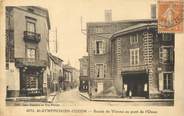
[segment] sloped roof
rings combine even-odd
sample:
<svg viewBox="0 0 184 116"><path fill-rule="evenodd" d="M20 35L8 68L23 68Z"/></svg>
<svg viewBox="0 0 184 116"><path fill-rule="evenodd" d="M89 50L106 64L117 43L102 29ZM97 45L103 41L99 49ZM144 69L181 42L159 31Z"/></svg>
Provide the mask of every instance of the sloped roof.
<svg viewBox="0 0 184 116"><path fill-rule="evenodd" d="M137 22L154 22L152 21L156 22L158 20L156 19L131 19L127 20L120 20L116 21L104 22L105 21L101 22L103 21L99 22L101 21L97 22L87 22L88 25L93 24L91 25L95 24L99 25L100 24L111 24L120 23L124 23Z"/></svg>
<svg viewBox="0 0 184 116"><path fill-rule="evenodd" d="M147 28L156 28L157 24L158 23L139 23L141 24L137 24L126 28L116 32L111 36L111 39L118 37L118 36L133 32L143 30Z"/></svg>
<svg viewBox="0 0 184 116"><path fill-rule="evenodd" d="M51 59L51 61L52 59L54 63L59 64L63 62L63 60L57 57L50 53L48 53L48 55Z"/></svg>

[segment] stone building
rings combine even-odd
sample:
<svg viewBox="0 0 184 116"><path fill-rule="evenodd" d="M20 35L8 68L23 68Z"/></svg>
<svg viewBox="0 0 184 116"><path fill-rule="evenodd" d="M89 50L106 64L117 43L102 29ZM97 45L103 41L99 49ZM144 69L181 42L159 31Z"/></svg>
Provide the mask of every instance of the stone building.
<svg viewBox="0 0 184 116"><path fill-rule="evenodd" d="M48 55L47 55L49 35L50 24L48 11L44 8L29 6L22 6L18 7L6 7L6 69L7 91L7 97L30 96L42 96L46 95L46 91L45 91L47 83L46 68L48 65Z"/></svg>
<svg viewBox="0 0 184 116"><path fill-rule="evenodd" d="M79 90L82 92L88 92L89 88L89 84L88 71L88 56L83 56L83 57L79 59L80 63L80 69L79 84Z"/></svg>
<svg viewBox="0 0 184 116"><path fill-rule="evenodd" d="M153 21L151 22L140 22L134 25L121 30L114 33L111 37L111 44L112 76L114 79L115 85L114 83L116 89L120 96L124 93L123 97L124 96L129 96L130 91L133 97L159 98L173 98L174 88L173 89L174 71L174 34L168 33L165 34L157 32L157 22Z"/></svg>
<svg viewBox="0 0 184 116"><path fill-rule="evenodd" d="M62 90L63 85L62 87L63 73L63 60L60 58L50 53L48 53L49 59L49 67L50 75L49 77L51 78L47 78L48 86L49 84L48 90L49 88L50 92L55 92L60 90L61 88Z"/></svg>
<svg viewBox="0 0 184 116"><path fill-rule="evenodd" d="M72 71L70 70L64 65L63 70L63 79L62 83L63 87L63 90L67 90L72 88Z"/></svg>
<svg viewBox="0 0 184 116"><path fill-rule="evenodd" d="M78 70L70 65L71 64L66 64L66 66L65 64L63 68L64 78L64 84L63 82L64 86L64 90L76 88L79 84L79 70Z"/></svg>
<svg viewBox="0 0 184 116"><path fill-rule="evenodd" d="M88 74L90 81L90 87L89 89L91 98L92 97L116 97L119 93L118 89L122 89L120 88L116 88L114 85L121 82L115 82L114 77L115 76L112 76L112 63L111 57L112 59L111 48L111 36L115 33L121 30L137 24L140 23L149 23L156 22L156 20L154 19L144 19L142 20L128 20L120 21L100 22L91 22L87 23L87 42L88 62Z"/></svg>

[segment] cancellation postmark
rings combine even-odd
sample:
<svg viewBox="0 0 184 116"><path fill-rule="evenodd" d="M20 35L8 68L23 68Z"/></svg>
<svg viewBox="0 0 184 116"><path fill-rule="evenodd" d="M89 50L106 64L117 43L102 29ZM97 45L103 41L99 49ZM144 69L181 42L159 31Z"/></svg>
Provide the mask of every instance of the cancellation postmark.
<svg viewBox="0 0 184 116"><path fill-rule="evenodd" d="M170 33L183 32L183 3L181 0L171 0L173 1L165 0L159 0L158 3L158 31L161 32L166 32Z"/></svg>

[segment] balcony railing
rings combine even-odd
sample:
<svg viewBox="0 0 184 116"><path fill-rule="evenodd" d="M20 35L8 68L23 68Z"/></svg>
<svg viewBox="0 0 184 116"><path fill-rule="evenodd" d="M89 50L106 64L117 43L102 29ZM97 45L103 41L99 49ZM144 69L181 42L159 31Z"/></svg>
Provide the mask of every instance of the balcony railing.
<svg viewBox="0 0 184 116"><path fill-rule="evenodd" d="M46 67L48 63L46 62L48 61L42 60L33 59L27 58L16 58L15 63L17 68L18 67L30 66L39 67Z"/></svg>
<svg viewBox="0 0 184 116"><path fill-rule="evenodd" d="M24 31L24 41L35 42L37 43L40 42L41 38L40 34L32 32L26 31Z"/></svg>
<svg viewBox="0 0 184 116"><path fill-rule="evenodd" d="M134 72L139 71L147 71L148 69L147 65L137 65L133 66L123 66L122 71L125 72L136 71Z"/></svg>

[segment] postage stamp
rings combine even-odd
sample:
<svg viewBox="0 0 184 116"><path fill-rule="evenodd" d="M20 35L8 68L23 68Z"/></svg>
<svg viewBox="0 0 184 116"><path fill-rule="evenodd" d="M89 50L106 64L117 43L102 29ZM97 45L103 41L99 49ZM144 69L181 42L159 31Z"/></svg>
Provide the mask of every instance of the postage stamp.
<svg viewBox="0 0 184 116"><path fill-rule="evenodd" d="M162 0L158 1L158 31L161 32L175 33L176 32L183 32L183 3L181 0L177 0L169 1L163 0L161 1Z"/></svg>

